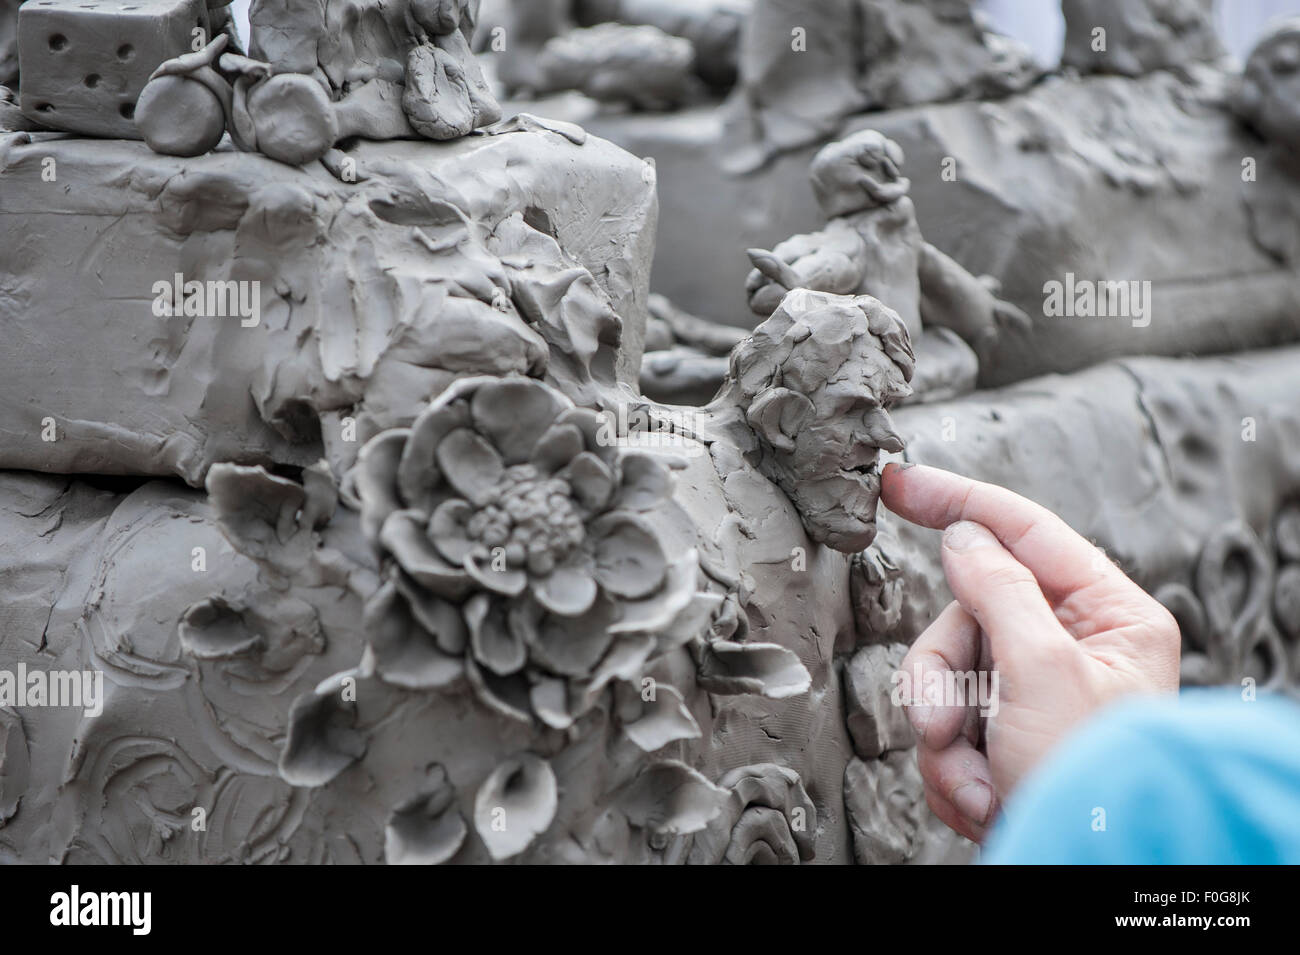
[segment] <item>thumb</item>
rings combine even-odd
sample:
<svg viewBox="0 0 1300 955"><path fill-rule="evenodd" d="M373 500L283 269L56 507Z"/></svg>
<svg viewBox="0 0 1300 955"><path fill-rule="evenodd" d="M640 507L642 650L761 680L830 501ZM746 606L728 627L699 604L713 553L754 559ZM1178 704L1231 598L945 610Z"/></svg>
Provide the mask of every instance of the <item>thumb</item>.
<svg viewBox="0 0 1300 955"><path fill-rule="evenodd" d="M994 662L1014 680L1016 672L1026 675L1060 658L1061 653L1077 653L1075 642L1056 617L1033 574L1011 554L987 528L971 521L960 521L946 527L941 550L942 562L949 586L960 606L976 620L988 638Z"/></svg>

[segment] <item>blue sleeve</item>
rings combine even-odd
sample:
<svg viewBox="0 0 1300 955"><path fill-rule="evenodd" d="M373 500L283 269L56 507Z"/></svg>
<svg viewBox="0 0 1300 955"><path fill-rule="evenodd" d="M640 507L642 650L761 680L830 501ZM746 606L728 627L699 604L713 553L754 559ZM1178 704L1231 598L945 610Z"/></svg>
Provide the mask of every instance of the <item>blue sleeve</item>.
<svg viewBox="0 0 1300 955"><path fill-rule="evenodd" d="M981 860L993 864L1300 864L1300 705L1267 693L1247 702L1237 690L1194 690L1175 697L1127 702L1105 710L1068 738L1013 794Z"/></svg>

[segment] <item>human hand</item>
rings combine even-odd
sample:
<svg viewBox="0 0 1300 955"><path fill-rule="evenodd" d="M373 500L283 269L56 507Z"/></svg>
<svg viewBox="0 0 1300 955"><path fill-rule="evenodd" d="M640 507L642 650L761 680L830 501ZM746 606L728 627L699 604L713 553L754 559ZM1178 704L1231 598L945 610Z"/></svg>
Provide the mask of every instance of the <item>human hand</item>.
<svg viewBox="0 0 1300 955"><path fill-rule="evenodd" d="M909 675L919 666L923 687L931 685L930 673L997 670L997 701L982 718L977 701L908 706L908 714L917 735L918 760L929 806L952 830L980 842L1003 799L1070 729L1108 701L1128 694L1177 691L1179 679L1180 634L1172 614L1125 576L1102 552L1046 509L1006 489L933 468L889 464L882 474L882 500L890 510L916 524L944 530L941 556L948 585L956 598L915 641L901 667Z"/></svg>

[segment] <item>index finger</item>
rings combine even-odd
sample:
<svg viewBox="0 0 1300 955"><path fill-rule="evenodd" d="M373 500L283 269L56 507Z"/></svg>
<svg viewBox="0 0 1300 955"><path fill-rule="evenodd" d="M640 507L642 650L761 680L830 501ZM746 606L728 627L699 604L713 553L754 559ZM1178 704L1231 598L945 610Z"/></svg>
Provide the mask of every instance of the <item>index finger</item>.
<svg viewBox="0 0 1300 955"><path fill-rule="evenodd" d="M1099 582L1137 588L1094 546L1051 511L1000 486L978 482L938 468L890 463L882 473L881 499L890 510L911 522L938 530L958 521L973 521L989 529L1023 566L1031 571L1050 600L1055 601Z"/></svg>

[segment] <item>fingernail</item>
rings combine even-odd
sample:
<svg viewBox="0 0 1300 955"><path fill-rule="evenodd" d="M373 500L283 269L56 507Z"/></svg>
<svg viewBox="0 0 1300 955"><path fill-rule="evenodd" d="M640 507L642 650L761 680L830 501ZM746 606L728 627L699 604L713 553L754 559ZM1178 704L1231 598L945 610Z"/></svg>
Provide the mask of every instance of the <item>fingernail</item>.
<svg viewBox="0 0 1300 955"><path fill-rule="evenodd" d="M943 545L951 550L961 551L984 547L994 546L999 543L992 533L980 524L969 521L959 521L948 526L945 530L943 536Z"/></svg>
<svg viewBox="0 0 1300 955"><path fill-rule="evenodd" d="M926 729L933 715L933 706L928 704L918 704L907 707L907 715L916 734L919 738L924 739Z"/></svg>
<svg viewBox="0 0 1300 955"><path fill-rule="evenodd" d="M965 818L978 825L983 826L987 824L993 808L993 794L991 788L984 783L975 781L966 783L958 787L951 795L951 802Z"/></svg>

